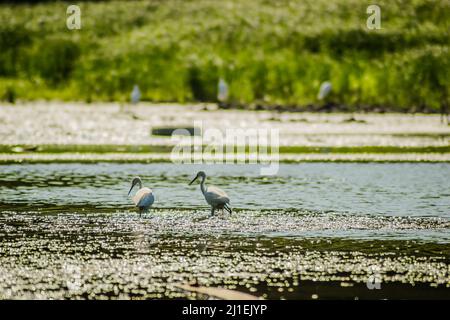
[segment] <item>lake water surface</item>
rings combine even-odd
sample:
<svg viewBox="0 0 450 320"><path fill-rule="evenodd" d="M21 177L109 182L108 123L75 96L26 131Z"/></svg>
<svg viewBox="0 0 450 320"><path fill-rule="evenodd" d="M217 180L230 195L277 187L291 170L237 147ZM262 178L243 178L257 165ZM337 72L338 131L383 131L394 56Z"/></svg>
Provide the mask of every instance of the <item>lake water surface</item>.
<svg viewBox="0 0 450 320"><path fill-rule="evenodd" d="M0 298L182 298L199 296L179 289L176 285L184 283L224 287L268 298L299 298L308 299L317 294L319 298L391 298L450 297L450 164L401 163L395 164L353 163L320 163L282 164L277 176L260 176L258 166L242 165L196 166L192 165L103 163L93 164L32 164L0 165ZM229 195L235 213L208 218L209 210L197 185L186 185L200 168L208 174L207 183L221 186ZM154 208L140 219L127 195L131 180L138 174L146 186L152 188L156 196ZM374 273L382 282L382 290L369 290L366 284Z"/></svg>

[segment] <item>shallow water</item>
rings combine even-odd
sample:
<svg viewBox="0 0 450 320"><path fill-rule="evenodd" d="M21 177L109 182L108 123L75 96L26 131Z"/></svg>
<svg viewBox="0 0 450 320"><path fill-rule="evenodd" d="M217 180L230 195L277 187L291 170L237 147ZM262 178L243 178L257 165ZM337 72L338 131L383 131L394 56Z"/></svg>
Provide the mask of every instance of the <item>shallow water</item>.
<svg viewBox="0 0 450 320"><path fill-rule="evenodd" d="M222 286L267 298L310 298L315 293L321 298L413 298L422 297L449 298L450 270L450 164L377 164L327 163L282 164L278 176L270 177L259 176L259 166L242 165L206 166L159 164L123 164L115 163L73 164L40 164L0 165L0 298L173 298L200 297L175 287L181 283L193 283L209 286ZM234 209L234 214L208 218L209 211L197 185L188 187L188 183L198 169L204 169L209 175L207 183L219 185L229 193ZM141 218L136 214L127 195L131 179L138 174L157 196L153 210ZM369 290L366 283L373 273L382 280L382 290Z"/></svg>
<svg viewBox="0 0 450 320"><path fill-rule="evenodd" d="M328 163L282 164L277 176L260 176L258 165L214 165L208 166L159 164L134 164L101 163L97 164L48 164L8 165L0 166L0 203L36 205L87 205L115 209L128 208L130 204L127 194L132 178L137 174L143 179L144 185L152 188L157 198L155 208L195 208L206 207L197 183L191 187L187 185L198 170L203 169L208 173L207 183L219 185L228 192L234 208L251 210L272 209L287 209L316 211L333 211L337 213L367 214L375 216L406 216L415 217L428 216L444 218L450 218L450 165L445 163L441 164L390 164Z"/></svg>

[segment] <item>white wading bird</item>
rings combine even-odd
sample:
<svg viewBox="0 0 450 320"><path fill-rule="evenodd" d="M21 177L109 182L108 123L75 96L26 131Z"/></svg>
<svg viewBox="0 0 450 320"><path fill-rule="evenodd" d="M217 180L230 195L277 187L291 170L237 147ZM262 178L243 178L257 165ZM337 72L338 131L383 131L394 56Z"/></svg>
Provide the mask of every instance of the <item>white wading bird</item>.
<svg viewBox="0 0 450 320"><path fill-rule="evenodd" d="M131 101L132 104L136 104L139 103L141 97L141 93L138 85L134 85L133 89L130 95Z"/></svg>
<svg viewBox="0 0 450 320"><path fill-rule="evenodd" d="M151 189L144 187L142 187L142 182L140 178L139 177L135 177L132 182L131 188L130 189L128 195L129 196L134 186L139 185L139 189L133 197L132 199L135 204L139 209L140 214L141 216L143 212L147 212L148 210L154 202L154 196Z"/></svg>
<svg viewBox="0 0 450 320"><path fill-rule="evenodd" d="M204 171L199 171L196 176L189 184L190 186L197 178L201 177L200 188L204 196L206 201L211 207L211 216L213 216L216 209L226 209L231 215L232 210L229 204L230 200L228 196L224 191L217 187L213 186L208 186L210 187L205 186L206 175Z"/></svg>
<svg viewBox="0 0 450 320"><path fill-rule="evenodd" d="M327 81L326 81L321 84L317 98L320 100L322 100L326 98L330 93L332 89L332 85L331 82Z"/></svg>
<svg viewBox="0 0 450 320"><path fill-rule="evenodd" d="M218 93L217 98L219 102L224 102L228 99L229 93L228 85L225 81L225 80L221 78L219 81L218 86Z"/></svg>

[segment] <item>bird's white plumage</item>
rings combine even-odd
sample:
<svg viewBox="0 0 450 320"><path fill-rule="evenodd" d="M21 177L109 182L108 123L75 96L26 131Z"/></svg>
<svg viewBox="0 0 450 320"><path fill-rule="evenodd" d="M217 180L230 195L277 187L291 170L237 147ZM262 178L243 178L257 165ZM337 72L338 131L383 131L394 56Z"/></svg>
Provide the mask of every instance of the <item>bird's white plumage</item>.
<svg viewBox="0 0 450 320"><path fill-rule="evenodd" d="M209 187L205 185L206 175L204 171L199 171L196 176L189 184L192 184L196 179L201 178L200 188L203 194L206 201L211 207L211 216L213 216L216 209L220 209L228 211L231 215L232 211L230 204L230 200L227 194L221 189L217 187L213 186L209 186Z"/></svg>
<svg viewBox="0 0 450 320"><path fill-rule="evenodd" d="M133 201L137 207L148 209L154 202L154 196L151 189L145 187L140 189L139 189L133 197Z"/></svg>
<svg viewBox="0 0 450 320"><path fill-rule="evenodd" d="M141 93L138 85L134 85L133 89L130 96L131 96L131 101L133 104L137 104L140 100L141 96Z"/></svg>
<svg viewBox="0 0 450 320"><path fill-rule="evenodd" d="M322 83L319 90L318 97L319 100L323 100L324 98L328 96L332 89L332 86L330 82L328 81L326 81Z"/></svg>
<svg viewBox="0 0 450 320"><path fill-rule="evenodd" d="M228 98L228 93L229 95L228 89L228 85L225 81L224 79L220 79L218 85L218 95L217 97L220 102L225 102Z"/></svg>
<svg viewBox="0 0 450 320"><path fill-rule="evenodd" d="M214 207L221 206L230 202L230 200L227 194L221 189L215 186L207 186L204 195L205 199L207 203Z"/></svg>

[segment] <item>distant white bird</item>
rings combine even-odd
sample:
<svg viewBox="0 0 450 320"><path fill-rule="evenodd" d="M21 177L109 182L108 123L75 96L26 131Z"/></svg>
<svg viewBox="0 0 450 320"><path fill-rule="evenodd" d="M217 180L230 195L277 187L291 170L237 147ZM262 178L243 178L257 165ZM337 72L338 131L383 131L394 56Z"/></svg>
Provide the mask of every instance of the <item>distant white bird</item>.
<svg viewBox="0 0 450 320"><path fill-rule="evenodd" d="M136 104L139 103L141 97L141 93L138 85L134 85L133 89L130 96L132 104Z"/></svg>
<svg viewBox="0 0 450 320"><path fill-rule="evenodd" d="M144 187L143 187L141 179L139 177L135 177L132 182L131 188L130 189L128 195L129 196L134 186L138 185L139 189L133 197L132 199L135 204L139 209L140 214L141 216L143 212L147 212L148 210L154 202L155 199L151 189Z"/></svg>
<svg viewBox="0 0 450 320"><path fill-rule="evenodd" d="M218 101L223 102L224 102L228 99L229 91L228 89L228 85L225 80L221 78L218 83L218 96L217 94Z"/></svg>
<svg viewBox="0 0 450 320"><path fill-rule="evenodd" d="M197 178L201 177L200 188L204 196L206 201L211 207L211 216L213 216L216 209L226 209L231 215L232 210L229 204L230 200L228 196L224 191L217 187L213 186L208 186L210 187L205 186L206 175L204 171L199 171L196 176L189 184L190 186Z"/></svg>
<svg viewBox="0 0 450 320"><path fill-rule="evenodd" d="M326 81L321 84L317 98L320 100L322 100L326 98L328 96L332 89L332 86L330 82L328 81Z"/></svg>

